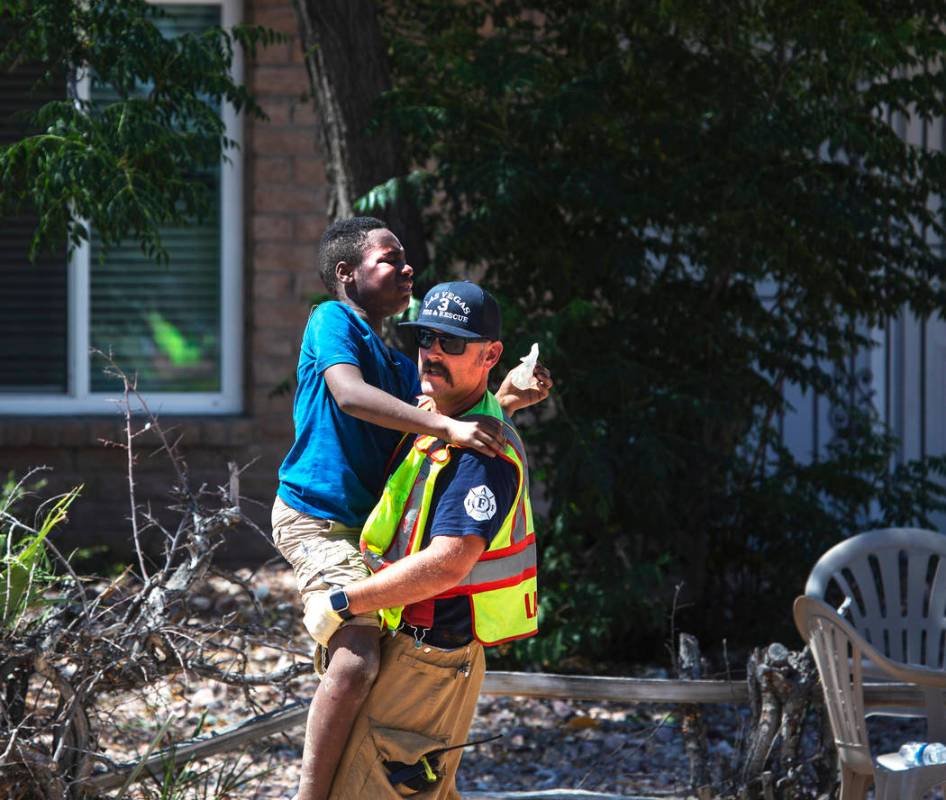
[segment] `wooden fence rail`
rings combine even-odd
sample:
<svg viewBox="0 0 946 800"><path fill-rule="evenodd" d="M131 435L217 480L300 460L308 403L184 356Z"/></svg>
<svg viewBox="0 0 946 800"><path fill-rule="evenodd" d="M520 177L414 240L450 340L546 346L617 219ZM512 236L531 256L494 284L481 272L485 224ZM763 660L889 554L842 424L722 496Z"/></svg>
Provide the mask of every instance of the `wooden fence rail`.
<svg viewBox="0 0 946 800"><path fill-rule="evenodd" d="M516 696L633 703L670 704L747 704L748 690L745 681L648 679L559 675L538 673L497 672L486 673L481 694L499 696ZM222 731L180 743L150 756L141 769L141 778L152 772L161 772L169 761L177 765L234 750L248 742L304 725L308 709L308 703L298 703L251 718ZM893 683L869 684L865 685L865 703L870 711L893 707L924 707L924 698L914 685ZM138 762L130 762L103 773L96 774L84 781L90 788L105 790L121 786L129 774L138 767ZM510 797L539 797L535 794L506 793Z"/></svg>

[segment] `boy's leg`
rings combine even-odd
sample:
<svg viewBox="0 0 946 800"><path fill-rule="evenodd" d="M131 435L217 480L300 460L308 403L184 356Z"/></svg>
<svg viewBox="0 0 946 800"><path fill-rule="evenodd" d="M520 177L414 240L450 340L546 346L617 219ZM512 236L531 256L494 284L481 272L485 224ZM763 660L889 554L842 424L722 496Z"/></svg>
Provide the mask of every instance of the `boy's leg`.
<svg viewBox="0 0 946 800"><path fill-rule="evenodd" d="M375 613L357 616L343 624L333 637L329 647L331 659L310 706L303 758L302 772L297 800L320 800L327 797L340 755L352 724L377 674L379 659L379 618ZM272 518L274 544L291 565L305 608L324 592L348 585L369 575L358 548L359 531L328 520L315 518L291 508L277 498L274 504ZM320 665L322 651L320 646L316 652L316 670Z"/></svg>
<svg viewBox="0 0 946 800"><path fill-rule="evenodd" d="M339 760L348 740L352 725L378 673L380 637L377 629L361 625L344 626L332 637L329 648L330 660L310 706L307 722L299 788L297 800L325 800L328 796Z"/></svg>

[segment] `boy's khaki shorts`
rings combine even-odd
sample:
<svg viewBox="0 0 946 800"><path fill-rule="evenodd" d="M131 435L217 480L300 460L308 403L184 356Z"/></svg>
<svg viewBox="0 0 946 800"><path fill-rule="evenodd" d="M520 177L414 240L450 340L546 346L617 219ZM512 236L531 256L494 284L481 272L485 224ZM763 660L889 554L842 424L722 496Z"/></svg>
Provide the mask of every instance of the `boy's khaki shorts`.
<svg viewBox="0 0 946 800"><path fill-rule="evenodd" d="M316 518L294 509L277 497L274 503L271 517L274 545L292 566L306 612L311 603L323 594L338 588L342 588L369 576L370 572L362 559L359 547L360 529L350 528L332 520ZM380 627L380 616L375 612L355 616L342 624Z"/></svg>

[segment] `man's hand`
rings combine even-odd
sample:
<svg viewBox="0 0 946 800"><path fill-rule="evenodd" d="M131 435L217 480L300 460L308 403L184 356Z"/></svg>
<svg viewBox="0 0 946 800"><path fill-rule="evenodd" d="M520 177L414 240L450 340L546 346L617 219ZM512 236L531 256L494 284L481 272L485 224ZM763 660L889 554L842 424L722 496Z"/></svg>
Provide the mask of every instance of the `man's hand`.
<svg viewBox="0 0 946 800"><path fill-rule="evenodd" d="M329 600L328 592L323 592L309 604L303 620L305 627L314 640L327 647L330 639L341 625L343 621L342 617L332 609Z"/></svg>
<svg viewBox="0 0 946 800"><path fill-rule="evenodd" d="M446 418L446 439L451 442L460 446L472 448L485 455L491 457L505 452L506 440L500 420L493 418L474 421L463 421L450 418Z"/></svg>
<svg viewBox="0 0 946 800"><path fill-rule="evenodd" d="M542 363L537 363L532 373L538 384L537 388L525 389L520 389L513 384L510 378L511 371L506 376L496 393L496 397L506 414L511 415L517 411L545 400L549 395L550 391L554 385L550 371Z"/></svg>

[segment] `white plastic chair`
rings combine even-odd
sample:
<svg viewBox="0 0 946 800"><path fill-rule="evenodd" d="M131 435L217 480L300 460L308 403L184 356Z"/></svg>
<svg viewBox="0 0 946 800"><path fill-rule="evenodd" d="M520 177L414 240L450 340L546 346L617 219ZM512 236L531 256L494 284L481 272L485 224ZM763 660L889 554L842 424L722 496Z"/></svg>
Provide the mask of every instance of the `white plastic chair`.
<svg viewBox="0 0 946 800"><path fill-rule="evenodd" d="M855 629L822 600L809 596L800 596L794 603L794 617L796 626L810 647L820 676L832 731L838 752L841 769L841 785L840 800L864 800L872 782L875 786L875 800L920 800L926 791L946 781L946 764L907 767L896 752L872 758L866 727L863 694L863 666L866 660L890 680L915 682L919 676L922 685L946 689L946 672L918 667L907 668L886 658L862 638Z"/></svg>
<svg viewBox="0 0 946 800"><path fill-rule="evenodd" d="M934 531L905 528L892 528L865 532L841 542L822 555L812 570L805 587L805 594L823 599L837 610L865 640L889 660L909 668L916 667L925 670L913 677L907 671L903 680L921 684L920 678L930 670L946 670L946 535ZM941 688L926 686L924 690L926 710L911 708L868 709L868 713L898 716L927 716L927 741L946 742L946 696ZM889 679L871 663L865 663L864 674L871 680Z"/></svg>

